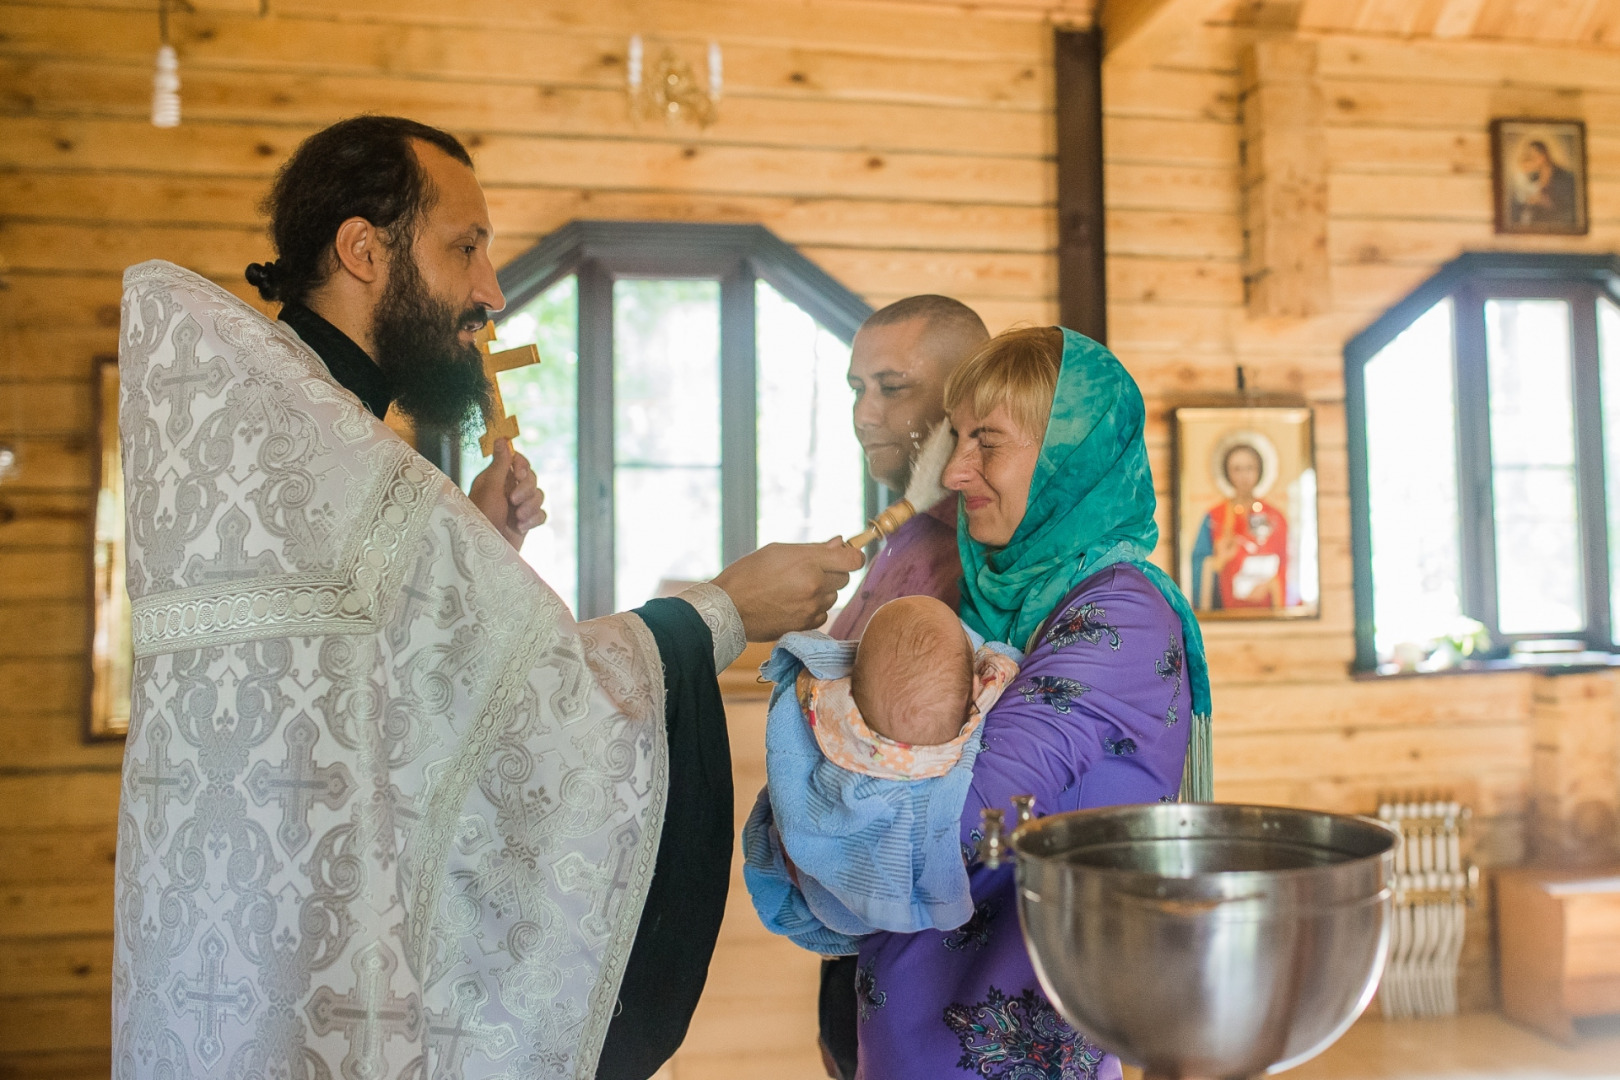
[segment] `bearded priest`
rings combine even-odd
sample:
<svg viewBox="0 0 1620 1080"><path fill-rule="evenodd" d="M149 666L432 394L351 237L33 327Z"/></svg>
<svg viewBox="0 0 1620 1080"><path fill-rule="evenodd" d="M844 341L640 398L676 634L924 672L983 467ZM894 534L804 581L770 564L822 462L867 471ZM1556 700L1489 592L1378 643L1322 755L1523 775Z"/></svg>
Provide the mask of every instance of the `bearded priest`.
<svg viewBox="0 0 1620 1080"><path fill-rule="evenodd" d="M312 135L282 168L267 203L278 260L249 268L249 280L283 308L274 322L207 280L165 262L142 263L126 272L119 364L135 665L119 824L113 1017L114 1076L381 1080L494 1077L649 1077L680 1043L703 985L726 897L733 840L729 746L716 676L751 641L818 625L861 557L840 544L767 546L678 597L581 624L515 550L544 512L532 472L505 444L467 497L380 421L391 403L421 424L465 426L488 390L474 335L504 302L489 255L491 221L467 152L452 135L403 119L361 116Z"/></svg>

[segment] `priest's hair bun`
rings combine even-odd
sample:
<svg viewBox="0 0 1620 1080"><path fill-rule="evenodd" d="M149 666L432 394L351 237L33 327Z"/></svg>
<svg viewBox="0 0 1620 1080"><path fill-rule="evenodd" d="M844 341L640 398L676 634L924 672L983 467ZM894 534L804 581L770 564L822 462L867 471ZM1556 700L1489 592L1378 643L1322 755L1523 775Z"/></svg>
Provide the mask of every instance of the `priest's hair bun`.
<svg viewBox="0 0 1620 1080"><path fill-rule="evenodd" d="M267 301L276 301L279 297L279 281L280 277L278 264L273 261L266 263L252 263L245 269L245 278L249 283L257 288L262 298Z"/></svg>

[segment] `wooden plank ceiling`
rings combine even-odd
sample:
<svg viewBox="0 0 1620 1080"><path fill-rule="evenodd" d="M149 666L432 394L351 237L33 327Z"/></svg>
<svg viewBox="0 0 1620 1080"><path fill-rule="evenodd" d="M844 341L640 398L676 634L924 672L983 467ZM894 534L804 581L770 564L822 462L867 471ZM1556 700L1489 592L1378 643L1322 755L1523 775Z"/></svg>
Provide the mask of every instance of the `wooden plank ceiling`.
<svg viewBox="0 0 1620 1080"><path fill-rule="evenodd" d="M1131 28L1162 11L1181 24L1204 15L1211 24L1252 24L1258 8L1298 10L1298 29L1308 32L1597 46L1620 46L1620 0L1231 0L1200 11L1197 4L1177 4L1167 0L979 0L965 5L961 0L887 0L892 5L940 12L970 8L975 11L1025 15L1072 27L1090 26L1102 8L1104 24L1124 20Z"/></svg>
<svg viewBox="0 0 1620 1080"><path fill-rule="evenodd" d="M1457 39L1466 39L1596 46L1620 46L1620 0L1302 0L1298 23L1301 31ZM1216 22L1245 22L1257 4L1255 0L1234 0Z"/></svg>
<svg viewBox="0 0 1620 1080"><path fill-rule="evenodd" d="M971 3L964 3L960 0L887 0L893 5L923 9L934 9L935 13L959 12L966 9L981 13L1008 16L1023 16L1047 20L1055 24L1072 28L1087 28L1094 20L1096 9L1104 0L975 0Z"/></svg>
<svg viewBox="0 0 1620 1080"><path fill-rule="evenodd" d="M1022 14L1073 27L1088 27L1100 17L1104 25L1124 21L1134 33L1137 25L1162 13L1184 27L1205 17L1212 24L1253 24L1257 9L1298 11L1297 27L1305 32L1595 46L1620 46L1620 0L1229 0L1213 4L1177 3L1172 0L980 0L970 5L974 10ZM961 0L888 0L893 5L940 10L963 8Z"/></svg>

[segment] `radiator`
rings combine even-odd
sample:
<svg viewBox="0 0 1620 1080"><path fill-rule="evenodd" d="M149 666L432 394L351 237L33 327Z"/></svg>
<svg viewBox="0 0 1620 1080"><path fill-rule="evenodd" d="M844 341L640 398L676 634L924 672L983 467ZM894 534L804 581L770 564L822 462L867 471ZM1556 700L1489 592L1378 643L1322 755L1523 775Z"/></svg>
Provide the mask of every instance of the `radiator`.
<svg viewBox="0 0 1620 1080"><path fill-rule="evenodd" d="M1389 960L1377 995L1382 1015L1388 1019L1450 1015L1457 1013L1457 979L1465 932L1466 911L1475 903L1478 891L1478 870L1465 855L1464 849L1470 810L1444 797L1397 796L1381 799L1377 817L1400 830L1402 841L1395 853L1394 899Z"/></svg>

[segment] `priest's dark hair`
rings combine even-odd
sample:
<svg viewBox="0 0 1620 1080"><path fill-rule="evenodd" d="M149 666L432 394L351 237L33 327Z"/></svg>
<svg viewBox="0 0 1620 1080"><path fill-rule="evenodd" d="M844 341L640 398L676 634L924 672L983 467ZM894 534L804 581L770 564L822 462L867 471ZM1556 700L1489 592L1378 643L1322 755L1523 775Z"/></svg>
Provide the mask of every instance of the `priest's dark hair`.
<svg viewBox="0 0 1620 1080"><path fill-rule="evenodd" d="M401 117L365 115L342 120L307 138L282 167L260 209L269 216L269 230L277 255L275 262L250 264L244 275L265 300L301 304L312 290L322 285L334 268L334 240L342 222L360 216L382 231L385 246L408 249L417 219L434 205L437 194L417 159L412 140L431 144L471 168L470 155L453 134Z"/></svg>

